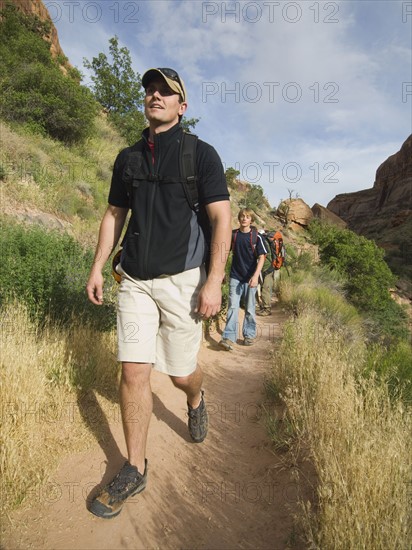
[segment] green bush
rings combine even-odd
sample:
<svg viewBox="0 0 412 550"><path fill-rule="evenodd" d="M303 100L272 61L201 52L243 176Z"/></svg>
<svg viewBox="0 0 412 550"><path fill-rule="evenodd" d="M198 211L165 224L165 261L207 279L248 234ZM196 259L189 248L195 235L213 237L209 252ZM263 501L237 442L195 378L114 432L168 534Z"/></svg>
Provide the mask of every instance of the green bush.
<svg viewBox="0 0 412 550"><path fill-rule="evenodd" d="M236 187L236 180L240 173L240 172L232 167L228 167L225 172L226 181L228 186L232 188Z"/></svg>
<svg viewBox="0 0 412 550"><path fill-rule="evenodd" d="M297 270L301 270L307 272L311 271L313 267L313 259L311 253L307 251L304 251L299 254L295 248L291 245L287 245L286 250L286 264L292 271Z"/></svg>
<svg viewBox="0 0 412 550"><path fill-rule="evenodd" d="M265 203L265 198L263 188L259 185L251 185L248 191L245 196L246 207L251 209L255 211L262 209Z"/></svg>
<svg viewBox="0 0 412 550"><path fill-rule="evenodd" d="M348 299L362 312L367 315L373 326L371 332L375 334L377 338L403 338L407 336L407 316L403 308L393 301L389 289L395 285L396 278L384 260L384 251L372 241L356 234L351 231L327 225L315 220L309 227L312 238L319 248L321 262L344 277L344 286Z"/></svg>
<svg viewBox="0 0 412 550"><path fill-rule="evenodd" d="M395 398L400 397L407 404L412 405L412 350L410 345L406 341L402 341L388 349L378 345L371 346L368 351L368 357L365 369L365 374L375 373L379 379L385 381L388 385L391 396Z"/></svg>
<svg viewBox="0 0 412 550"><path fill-rule="evenodd" d="M58 63L51 56L48 43L42 38L47 29L33 16L27 16L18 11L11 5L7 5L0 13L0 67L2 75L0 82L0 116L7 121L26 125L32 131L48 135L65 143L72 143L84 140L93 132L95 116L97 112L97 104L91 92L85 86L80 86L77 80L63 74Z"/></svg>
<svg viewBox="0 0 412 550"><path fill-rule="evenodd" d="M91 323L100 328L107 328L113 325L115 320L114 310L109 306L96 307L87 301L85 286L93 258L93 251L84 251L76 241L68 235L55 232L47 232L35 226L28 227L11 224L7 225L3 223L0 239L0 247L2 251L2 259L0 273L0 306L16 297L26 303L33 318L40 319L50 318L61 323L67 323L75 316Z"/></svg>

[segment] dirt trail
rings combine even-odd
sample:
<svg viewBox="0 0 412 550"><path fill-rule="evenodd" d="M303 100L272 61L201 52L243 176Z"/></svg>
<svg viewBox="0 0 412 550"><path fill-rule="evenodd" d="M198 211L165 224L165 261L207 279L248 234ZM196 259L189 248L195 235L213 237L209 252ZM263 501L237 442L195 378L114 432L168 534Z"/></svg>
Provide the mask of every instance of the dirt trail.
<svg viewBox="0 0 412 550"><path fill-rule="evenodd" d="M236 346L233 352L221 351L217 345L221 334L214 333L204 341L199 358L205 377L204 385L210 418L210 428L207 440L201 444L193 444L188 436L185 401L180 391L174 388L168 377L153 372L154 413L150 425L148 444L149 475L147 490L126 503L119 517L111 520L102 520L88 513L85 500L95 493L98 484L109 482L124 461L125 447L120 418L108 419L108 437L89 451L71 456L62 461L53 478L58 489L55 498L42 499L33 506L13 515L13 532L7 535L1 546L7 550L28 548L43 549L237 549L285 549L293 546L293 514L296 510L297 487L290 469L281 466L282 462L273 452L263 421L262 407L266 400L263 389L263 381L269 366L269 344L281 335L284 315L276 308L272 317L258 318L258 341L253 347Z"/></svg>

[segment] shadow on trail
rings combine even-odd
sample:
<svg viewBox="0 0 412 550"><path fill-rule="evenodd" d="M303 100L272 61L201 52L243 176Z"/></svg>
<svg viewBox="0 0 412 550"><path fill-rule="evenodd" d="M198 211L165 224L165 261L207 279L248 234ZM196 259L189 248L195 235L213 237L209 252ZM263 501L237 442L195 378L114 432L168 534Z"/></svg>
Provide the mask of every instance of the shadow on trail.
<svg viewBox="0 0 412 550"><path fill-rule="evenodd" d="M89 390L85 392L79 392L77 398L78 408L82 419L104 452L106 459L104 462L105 466L105 471L102 475L102 481L93 487L86 498L86 505L90 504L91 500L96 496L102 486L109 482L117 472L126 459L121 452L116 441L113 436L109 422L99 403L93 390ZM119 411L119 422L121 420Z"/></svg>
<svg viewBox="0 0 412 550"><path fill-rule="evenodd" d="M121 452L112 432L111 426L121 423L118 388L118 374L119 368L117 360L105 333L96 331L88 332L89 327L84 327L82 331L73 330L67 334L66 345L66 351L67 361L70 366L70 377L72 386L76 389L76 402L80 417L89 432L97 442L105 454L104 471L100 472L102 477L101 482L90 491L86 498L88 504L100 488L111 480L126 459ZM99 401L98 396L102 397L106 402L103 408Z"/></svg>
<svg viewBox="0 0 412 550"><path fill-rule="evenodd" d="M187 442L191 441L188 431L187 425L164 405L157 395L153 394L153 412L157 419L163 422L178 435Z"/></svg>

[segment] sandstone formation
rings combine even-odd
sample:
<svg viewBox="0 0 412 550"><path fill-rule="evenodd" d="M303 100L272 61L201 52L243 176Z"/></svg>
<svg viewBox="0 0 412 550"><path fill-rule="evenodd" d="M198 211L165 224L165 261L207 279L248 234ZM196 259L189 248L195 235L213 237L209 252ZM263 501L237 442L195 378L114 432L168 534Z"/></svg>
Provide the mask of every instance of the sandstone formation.
<svg viewBox="0 0 412 550"><path fill-rule="evenodd" d="M350 229L363 234L371 234L388 225L392 227L402 225L412 213L412 134L405 142L400 151L392 155L377 169L375 182L373 188L351 193L337 195L326 207L347 222Z"/></svg>
<svg viewBox="0 0 412 550"><path fill-rule="evenodd" d="M285 199L278 207L276 215L292 230L300 230L307 227L313 218L313 213L309 206L301 199L297 198L298 199Z"/></svg>
<svg viewBox="0 0 412 550"><path fill-rule="evenodd" d="M347 227L347 223L341 218L334 213L323 206L315 202L311 209L314 216L324 222L344 229Z"/></svg>
<svg viewBox="0 0 412 550"><path fill-rule="evenodd" d="M412 230L412 134L406 140L399 151L391 156L379 166L376 172L376 176L373 188L351 193L337 195L326 207L348 223L348 228L375 241L387 250L388 263L399 272L408 272L412 264L411 250Z"/></svg>

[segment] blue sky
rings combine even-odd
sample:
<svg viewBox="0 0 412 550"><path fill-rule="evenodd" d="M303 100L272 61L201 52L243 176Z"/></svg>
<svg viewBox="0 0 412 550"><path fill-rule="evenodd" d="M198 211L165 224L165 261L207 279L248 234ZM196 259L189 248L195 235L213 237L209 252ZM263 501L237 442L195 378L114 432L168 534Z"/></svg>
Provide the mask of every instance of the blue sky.
<svg viewBox="0 0 412 550"><path fill-rule="evenodd" d="M200 138L212 144L218 151L226 168L231 166L240 171L240 178L262 186L271 205L275 206L292 191L311 206L317 202L325 206L337 194L373 187L376 169L390 155L397 152L412 130L412 2L392 0L325 1L303 0L299 1L223 2L156 0L149 1L107 0L43 0L58 31L60 43L71 63L85 75L84 83L90 82L83 64L84 57L90 60L101 52L108 53L109 38L117 34L120 45L129 48L135 70L141 74L150 67L171 67L176 69L185 81L189 100L188 117L201 118L195 130Z"/></svg>

